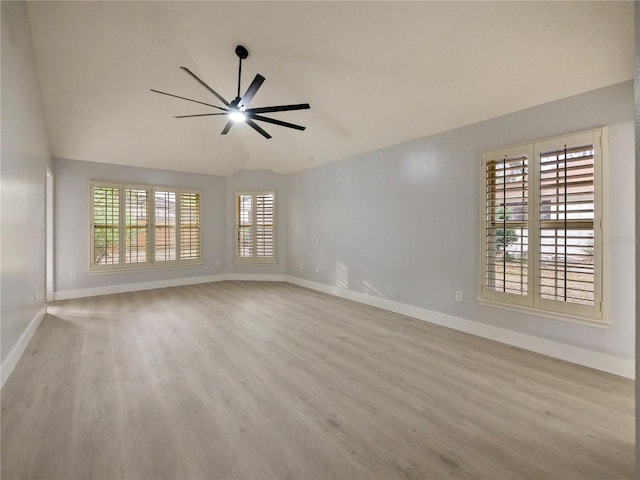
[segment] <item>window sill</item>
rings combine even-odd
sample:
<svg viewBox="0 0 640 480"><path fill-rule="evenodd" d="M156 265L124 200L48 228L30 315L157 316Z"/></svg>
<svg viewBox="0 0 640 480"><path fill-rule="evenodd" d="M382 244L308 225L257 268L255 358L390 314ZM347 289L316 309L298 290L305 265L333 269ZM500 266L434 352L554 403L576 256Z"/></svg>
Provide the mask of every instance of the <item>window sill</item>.
<svg viewBox="0 0 640 480"><path fill-rule="evenodd" d="M277 265L279 261L275 260L255 260L235 259L233 264L244 265Z"/></svg>
<svg viewBox="0 0 640 480"><path fill-rule="evenodd" d="M485 299L478 297L476 299L481 305L496 308L543 317L596 328L601 329L608 329L610 325L610 322L603 320L597 320L581 317L574 316L528 307L503 303Z"/></svg>
<svg viewBox="0 0 640 480"><path fill-rule="evenodd" d="M95 270L89 269L88 275L103 274L126 273L144 271L153 271L173 269L179 268L198 267L204 266L204 262L197 263L189 263L166 265L149 266L121 268L117 269L99 269Z"/></svg>

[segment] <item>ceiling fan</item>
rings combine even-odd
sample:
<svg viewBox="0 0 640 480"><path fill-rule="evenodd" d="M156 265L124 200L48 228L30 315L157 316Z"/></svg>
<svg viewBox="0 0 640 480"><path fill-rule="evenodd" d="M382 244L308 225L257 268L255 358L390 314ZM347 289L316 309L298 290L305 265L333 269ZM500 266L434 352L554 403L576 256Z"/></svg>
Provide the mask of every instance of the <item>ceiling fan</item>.
<svg viewBox="0 0 640 480"><path fill-rule="evenodd" d="M247 107L266 78L257 74L242 97L240 97L240 91L242 67L242 61L248 57L248 51L243 45L238 45L234 51L239 58L238 84L237 97L230 103L214 90L188 68L181 66L180 68L187 73L217 98L225 106L223 107L176 95L156 90L149 89L153 92L212 107L223 112L176 116L173 118L184 118L225 115L229 118L221 133L222 135L226 135L235 123L245 123L268 139L272 137L254 121L260 121L304 131L306 127L263 116L262 113L309 109L310 105L308 103L252 108Z"/></svg>

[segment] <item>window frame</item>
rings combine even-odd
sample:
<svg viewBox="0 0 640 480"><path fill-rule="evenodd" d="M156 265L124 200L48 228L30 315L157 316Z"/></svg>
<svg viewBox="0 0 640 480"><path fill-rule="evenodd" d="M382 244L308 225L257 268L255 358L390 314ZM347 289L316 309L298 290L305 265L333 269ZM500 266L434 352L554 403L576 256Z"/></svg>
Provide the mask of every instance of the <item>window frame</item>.
<svg viewBox="0 0 640 480"><path fill-rule="evenodd" d="M241 191L236 191L234 195L234 206L235 204L234 221L235 226L234 233L234 263L241 264L256 264L271 265L278 264L278 227L279 223L278 218L278 196L276 190L245 190ZM257 198L262 195L273 195L273 210L272 214L273 218L273 234L272 238L273 248L273 256L267 257L259 256L257 246L258 242L257 227L257 217L258 213L256 208ZM250 257L246 256L239 256L240 222L240 211L239 196L250 196L252 200L251 222L251 226L253 230L252 241L252 254Z"/></svg>
<svg viewBox="0 0 640 480"><path fill-rule="evenodd" d="M93 180L89 180L89 273L117 272L167 268L194 265L204 265L202 234L202 194L199 189L146 184ZM95 263L95 234L94 225L95 207L94 190L97 186L118 189L119 193L119 242L118 263L104 265ZM134 263L126 263L126 210L125 191L130 190L145 190L147 194L147 207L146 216L147 220L146 261ZM156 260L156 211L155 196L156 192L170 192L175 194L175 206L176 210L175 219L175 259L167 260ZM182 254L180 234L181 230L181 197L182 193L198 195L198 224L199 258L181 259Z"/></svg>
<svg viewBox="0 0 640 480"><path fill-rule="evenodd" d="M480 208L481 224L479 245L480 249L479 302L484 305L540 315L545 317L605 328L609 325L605 285L607 249L603 240L606 227L605 214L607 195L608 135L606 126L594 129L536 141L516 146L494 149L482 152L480 160ZM590 144L594 144L593 173L594 206L593 221L593 254L594 258L593 305L584 305L563 301L541 298L541 288L540 273L542 261L541 256L542 235L540 229L541 224L540 191L541 153L556 149L563 144L576 146ZM528 154L528 181L527 192L528 202L527 235L528 239L527 254L527 295L521 295L495 291L486 287L488 270L487 263L488 249L487 245L488 223L487 217L488 191L487 163L503 156L518 154Z"/></svg>

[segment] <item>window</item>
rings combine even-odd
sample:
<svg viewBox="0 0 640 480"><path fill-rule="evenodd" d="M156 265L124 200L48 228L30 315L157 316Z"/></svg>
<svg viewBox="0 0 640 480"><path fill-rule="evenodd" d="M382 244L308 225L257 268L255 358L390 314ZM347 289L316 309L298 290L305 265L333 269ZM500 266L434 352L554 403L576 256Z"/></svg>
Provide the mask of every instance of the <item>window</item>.
<svg viewBox="0 0 640 480"><path fill-rule="evenodd" d="M237 192L236 197L236 262L276 263L276 224L275 201L275 192Z"/></svg>
<svg viewBox="0 0 640 480"><path fill-rule="evenodd" d="M93 181L90 183L91 193L91 271L117 270L177 265L201 262L200 193L196 191L150 186L116 184Z"/></svg>
<svg viewBox="0 0 640 480"><path fill-rule="evenodd" d="M92 255L94 264L108 266L120 264L120 187L117 187L96 185L92 187L92 217L93 221L92 244Z"/></svg>
<svg viewBox="0 0 640 480"><path fill-rule="evenodd" d="M483 188L483 218L481 300L530 309L562 318L569 317L591 321L604 322L602 302L602 168L606 129L599 130L482 153Z"/></svg>
<svg viewBox="0 0 640 480"><path fill-rule="evenodd" d="M125 200L125 264L147 264L148 252L148 193L146 189L138 188L124 188Z"/></svg>
<svg viewBox="0 0 640 480"><path fill-rule="evenodd" d="M177 241L176 232L177 228L176 219L176 192L168 191L154 191L155 209L155 262L171 262L176 260L176 251Z"/></svg>
<svg viewBox="0 0 640 480"><path fill-rule="evenodd" d="M199 260L201 249L200 232L200 194L192 192L180 192L180 258L182 261L189 260Z"/></svg>

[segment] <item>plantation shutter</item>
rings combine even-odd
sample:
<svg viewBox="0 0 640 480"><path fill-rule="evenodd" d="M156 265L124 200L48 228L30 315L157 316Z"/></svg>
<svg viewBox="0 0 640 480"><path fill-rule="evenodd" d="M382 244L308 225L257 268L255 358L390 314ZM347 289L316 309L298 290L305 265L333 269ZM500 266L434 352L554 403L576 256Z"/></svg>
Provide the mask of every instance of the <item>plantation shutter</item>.
<svg viewBox="0 0 640 480"><path fill-rule="evenodd" d="M92 262L94 266L99 266L120 265L120 189L116 186L106 186L92 183Z"/></svg>
<svg viewBox="0 0 640 480"><path fill-rule="evenodd" d="M200 259L201 255L200 218L200 194L193 192L180 192L180 260L193 260Z"/></svg>
<svg viewBox="0 0 640 480"><path fill-rule="evenodd" d="M90 185L90 271L123 270L171 266L181 264L202 264L201 217L201 194L197 191L145 185L125 185L91 180Z"/></svg>
<svg viewBox="0 0 640 480"><path fill-rule="evenodd" d="M594 213L594 178L593 145L571 148L565 147L558 151L545 152L541 155L540 202L540 234L541 238L540 269L541 297L556 300L593 305L594 297L594 276L593 251L594 231L593 227Z"/></svg>
<svg viewBox="0 0 640 480"><path fill-rule="evenodd" d="M237 221L236 226L236 262L276 263L276 225L275 192L243 192L236 194Z"/></svg>
<svg viewBox="0 0 640 480"><path fill-rule="evenodd" d="M485 191L484 205L483 290L487 295L495 298L510 297L512 301L524 305L530 304L529 289L530 280L529 255L529 163L531 155L530 149L516 148L499 151L489 152L483 156Z"/></svg>
<svg viewBox="0 0 640 480"><path fill-rule="evenodd" d="M149 259L148 252L149 241L148 236L148 190L137 188L124 188L124 195L125 227L125 253L124 260L126 264L141 264L148 263Z"/></svg>
<svg viewBox="0 0 640 480"><path fill-rule="evenodd" d="M605 129L591 131L524 145L483 153L483 215L481 300L529 308L563 318L568 316L588 320L603 321L602 296L602 224L601 220L602 200L602 146Z"/></svg>
<svg viewBox="0 0 640 480"><path fill-rule="evenodd" d="M176 260L176 246L177 241L176 236L176 193L172 191L163 191L155 190L154 195L155 221L155 262L170 262Z"/></svg>
<svg viewBox="0 0 640 480"><path fill-rule="evenodd" d="M538 163L538 232L539 240L537 264L538 287L536 297L540 305L563 313L578 312L599 318L601 294L598 280L600 255L595 254L600 251L599 190L599 170L597 161L600 157L600 136L589 133L542 143L536 146L536 156Z"/></svg>
<svg viewBox="0 0 640 480"><path fill-rule="evenodd" d="M256 256L264 258L274 258L274 194L258 194L256 197Z"/></svg>
<svg viewBox="0 0 640 480"><path fill-rule="evenodd" d="M239 258L253 258L253 199L252 195L241 194L237 196L237 232L236 255Z"/></svg>

